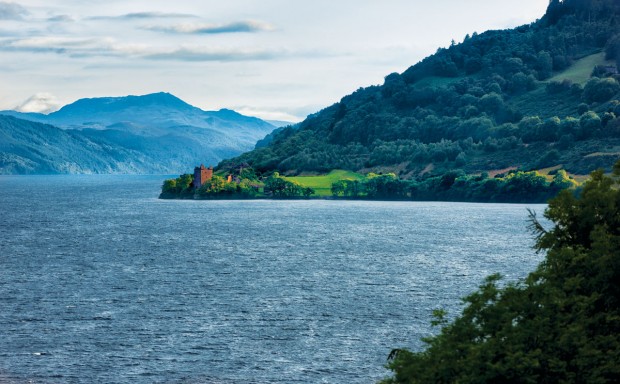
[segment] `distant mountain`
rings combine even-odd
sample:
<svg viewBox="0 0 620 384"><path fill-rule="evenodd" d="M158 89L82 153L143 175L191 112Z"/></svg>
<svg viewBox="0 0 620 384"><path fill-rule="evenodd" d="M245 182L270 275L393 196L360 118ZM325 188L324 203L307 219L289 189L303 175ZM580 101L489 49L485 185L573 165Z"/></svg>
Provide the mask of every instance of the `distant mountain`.
<svg viewBox="0 0 620 384"><path fill-rule="evenodd" d="M295 123L287 121L275 120L265 120L269 123L279 128L279 127L283 127L291 125L294 125Z"/></svg>
<svg viewBox="0 0 620 384"><path fill-rule="evenodd" d="M255 150L220 163L219 169L237 169L242 164L249 164L260 172L278 171L285 174L313 173L341 169L364 172L393 172L407 179L421 179L453 173L494 175L513 169L527 170L564 169L573 174L586 174L600 166L608 170L620 156L620 2L616 0L552 0L546 14L538 21L512 29L491 31L464 37L464 42L443 48L403 72L387 75L382 85L362 88L294 126L281 128L257 144Z"/></svg>
<svg viewBox="0 0 620 384"><path fill-rule="evenodd" d="M231 157L253 148L257 142L274 130L275 126L257 118L245 116L231 110L205 111L190 105L168 93L156 93L142 96L110 97L103 98L81 99L50 114L22 113L14 111L1 111L0 115L8 115L24 120L52 125L65 130L75 136L98 143L103 143L115 153L134 154L139 161L127 168L127 172L148 173L158 172L169 173L183 172L200 163L215 164L225 158ZM4 156L15 155L17 152L5 152ZM21 151L18 145L14 144L13 151ZM11 173L8 169L0 169L0 173ZM5 134L10 135L10 131L3 127Z"/></svg>
<svg viewBox="0 0 620 384"><path fill-rule="evenodd" d="M46 124L23 120L10 116L0 116L0 174L34 174L83 173L87 174L96 173L141 173L146 169L153 173L167 173L166 168L153 163L151 159L138 151L113 145L104 140L90 139L79 131L65 130Z"/></svg>

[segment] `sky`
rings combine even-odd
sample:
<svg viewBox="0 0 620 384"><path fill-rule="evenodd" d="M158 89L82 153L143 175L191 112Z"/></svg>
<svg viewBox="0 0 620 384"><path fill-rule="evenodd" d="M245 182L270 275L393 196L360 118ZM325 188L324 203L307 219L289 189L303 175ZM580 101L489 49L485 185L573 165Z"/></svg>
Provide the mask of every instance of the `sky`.
<svg viewBox="0 0 620 384"><path fill-rule="evenodd" d="M312 0L174 0L26 0L10 2L0 1L0 110L14 109L26 112L51 112L80 98L137 95L159 92L168 92L204 110L232 109L245 114L265 119L295 122L334 103L359 88L383 83L384 76L394 72L401 72L452 41L461 42L466 34L513 27L535 21L544 14L549 0Z"/></svg>

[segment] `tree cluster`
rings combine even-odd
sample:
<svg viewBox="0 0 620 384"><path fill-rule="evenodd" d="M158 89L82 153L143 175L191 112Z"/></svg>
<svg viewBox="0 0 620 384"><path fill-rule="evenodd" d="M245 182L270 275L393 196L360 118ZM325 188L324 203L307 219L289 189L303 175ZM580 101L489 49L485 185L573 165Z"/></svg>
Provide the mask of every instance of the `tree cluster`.
<svg viewBox="0 0 620 384"><path fill-rule="evenodd" d="M440 176L430 177L423 180L406 180L400 179L393 173L379 175L371 173L362 180L339 180L333 184L331 190L334 197L377 199L389 199L425 201L511 202L545 202L562 190L567 189L575 190L578 186L577 182L568 175L565 170L558 170L551 181L537 172L512 171L506 174L490 178L487 174L472 176L465 175L460 171L451 171Z"/></svg>
<svg viewBox="0 0 620 384"><path fill-rule="evenodd" d="M264 184L264 191L266 196L276 198L295 198L302 197L307 198L314 194L315 192L311 187L302 187L299 183L285 179L284 177L280 176L278 172L274 172L272 175L265 179Z"/></svg>
<svg viewBox="0 0 620 384"><path fill-rule="evenodd" d="M229 199L233 198L237 199L254 198L260 195L260 190L263 186L255 172L249 167L244 169L238 169L237 173L233 179L229 181L221 175L215 174L201 186L197 188L193 185L194 177L190 174L184 174L175 179L168 179L163 182L160 198L211 199Z"/></svg>
<svg viewBox="0 0 620 384"><path fill-rule="evenodd" d="M614 383L620 376L620 221L620 191L617 186L620 167L618 162L614 178L606 177L601 169L593 173L578 197L566 190L550 201L544 216L555 225L548 230L532 215L532 228L537 236L536 249L547 253L544 261L525 280L499 287L499 275L490 276L478 290L465 298L465 308L453 322L447 322L443 310L435 311L433 325L442 327L440 333L424 340L427 345L426 350L415 353L401 348L392 352L388 366L394 373L393 377L383 380L384 384L411 383Z"/></svg>

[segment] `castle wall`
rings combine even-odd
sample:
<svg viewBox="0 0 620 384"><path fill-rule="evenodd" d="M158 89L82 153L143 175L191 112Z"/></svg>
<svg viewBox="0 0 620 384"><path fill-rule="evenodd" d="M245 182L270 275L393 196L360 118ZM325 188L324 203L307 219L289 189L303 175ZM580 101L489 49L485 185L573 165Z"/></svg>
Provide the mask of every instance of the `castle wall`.
<svg viewBox="0 0 620 384"><path fill-rule="evenodd" d="M202 163L200 167L195 167L194 172L194 176L193 187L195 188L199 188L203 185L204 185L206 181L210 180L213 176L213 167L206 168Z"/></svg>

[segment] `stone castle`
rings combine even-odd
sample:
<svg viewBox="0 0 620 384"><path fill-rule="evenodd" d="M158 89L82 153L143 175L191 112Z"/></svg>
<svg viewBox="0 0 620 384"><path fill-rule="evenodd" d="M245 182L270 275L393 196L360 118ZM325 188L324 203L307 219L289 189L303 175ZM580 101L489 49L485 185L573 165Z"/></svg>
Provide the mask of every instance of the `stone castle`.
<svg viewBox="0 0 620 384"><path fill-rule="evenodd" d="M193 185L196 189L201 187L206 181L210 180L213 176L213 167L205 168L204 164L201 164L200 167L195 167L194 172L194 176Z"/></svg>

